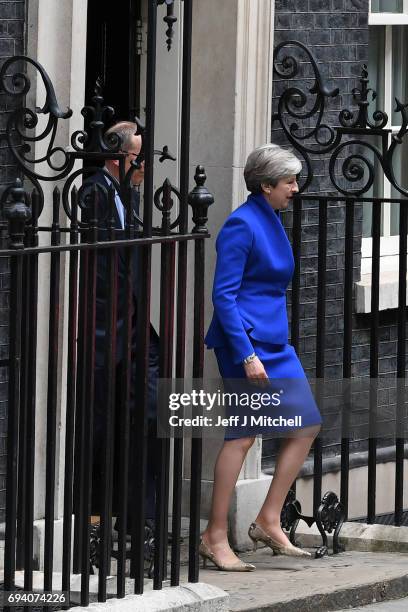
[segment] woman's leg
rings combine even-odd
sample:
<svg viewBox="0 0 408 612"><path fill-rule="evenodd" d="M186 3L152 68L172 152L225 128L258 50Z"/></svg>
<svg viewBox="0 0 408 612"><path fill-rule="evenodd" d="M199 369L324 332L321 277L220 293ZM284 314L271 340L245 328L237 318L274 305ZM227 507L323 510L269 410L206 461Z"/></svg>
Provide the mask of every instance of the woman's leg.
<svg viewBox="0 0 408 612"><path fill-rule="evenodd" d="M280 450L277 460L274 475L268 493L256 519L256 523L258 524L279 543L285 545L290 545L288 538L282 530L280 524L280 516L283 505L290 487L296 477L308 454L312 444L321 427L317 426L303 430L298 436L285 439Z"/></svg>
<svg viewBox="0 0 408 612"><path fill-rule="evenodd" d="M228 523L228 513L232 494L235 486L243 463L247 453L256 438L242 438L240 439L225 441L218 455L215 466L214 473L214 480L211 509L209 521L206 529L202 536L203 540L215 555L220 563L233 563L238 559L229 546L227 535Z"/></svg>

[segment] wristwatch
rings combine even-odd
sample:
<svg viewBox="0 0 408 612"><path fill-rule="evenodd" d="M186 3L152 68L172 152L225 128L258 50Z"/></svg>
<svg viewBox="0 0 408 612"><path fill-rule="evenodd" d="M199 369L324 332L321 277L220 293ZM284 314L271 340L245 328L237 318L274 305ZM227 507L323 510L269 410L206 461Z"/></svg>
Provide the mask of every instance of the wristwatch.
<svg viewBox="0 0 408 612"><path fill-rule="evenodd" d="M245 365L249 364L250 363L257 357L254 351L252 354L245 358L244 358L242 363Z"/></svg>

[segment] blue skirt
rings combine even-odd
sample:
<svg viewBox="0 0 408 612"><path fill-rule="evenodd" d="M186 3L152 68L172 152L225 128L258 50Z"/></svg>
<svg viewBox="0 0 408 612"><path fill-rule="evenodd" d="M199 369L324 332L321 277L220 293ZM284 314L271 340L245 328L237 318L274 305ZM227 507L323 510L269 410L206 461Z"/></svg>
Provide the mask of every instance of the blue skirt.
<svg viewBox="0 0 408 612"><path fill-rule="evenodd" d="M261 342L251 339L255 352L264 366L270 382L270 387L256 387L256 391L251 391L252 397L258 400L246 408L236 404L227 407L226 417L231 423L225 428L225 440L256 436L262 434L271 435L275 434L280 437L283 432L288 432L322 424L322 419L304 371L293 347L288 344L280 345ZM229 392L247 390L254 387L247 382L245 371L242 364L234 364L229 347L218 347L214 349L218 364L220 374L224 381L224 388ZM259 404L260 394L268 393L278 401L265 402L265 406ZM240 419L229 419L238 414Z"/></svg>

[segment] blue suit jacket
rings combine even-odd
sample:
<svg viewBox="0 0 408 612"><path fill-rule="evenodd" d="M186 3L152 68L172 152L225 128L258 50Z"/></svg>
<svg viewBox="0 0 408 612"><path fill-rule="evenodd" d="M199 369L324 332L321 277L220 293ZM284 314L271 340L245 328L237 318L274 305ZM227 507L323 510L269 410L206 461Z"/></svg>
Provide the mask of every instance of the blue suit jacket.
<svg viewBox="0 0 408 612"><path fill-rule="evenodd" d="M221 229L216 242L217 256L213 290L214 315L205 339L206 347L211 348L229 345L235 363L239 363L253 352L252 339L275 344L286 344L288 340L288 324L286 306L286 291L294 270L294 262L292 249L279 217L262 195L250 195L247 200L229 216Z"/></svg>

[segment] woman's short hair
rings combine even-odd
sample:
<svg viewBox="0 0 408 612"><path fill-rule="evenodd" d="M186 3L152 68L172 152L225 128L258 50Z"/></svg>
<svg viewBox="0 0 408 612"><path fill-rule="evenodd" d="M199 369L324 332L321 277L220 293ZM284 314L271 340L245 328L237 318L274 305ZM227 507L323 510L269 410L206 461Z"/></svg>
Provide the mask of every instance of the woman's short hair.
<svg viewBox="0 0 408 612"><path fill-rule="evenodd" d="M302 165L298 158L289 150L281 147L275 144L267 144L256 148L249 154L244 171L244 176L247 188L252 193L262 193L261 184L267 184L275 187L280 179L289 176L297 175L301 171Z"/></svg>

